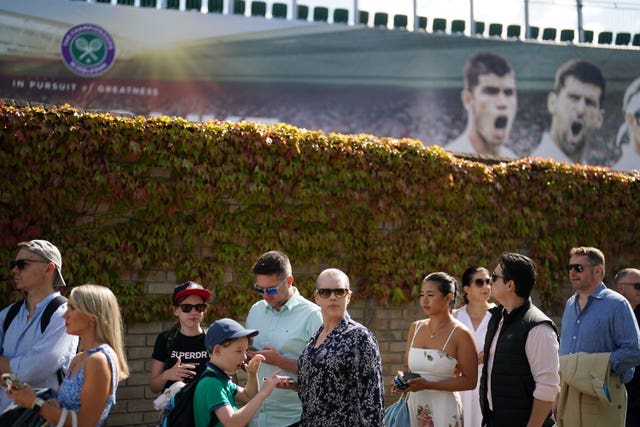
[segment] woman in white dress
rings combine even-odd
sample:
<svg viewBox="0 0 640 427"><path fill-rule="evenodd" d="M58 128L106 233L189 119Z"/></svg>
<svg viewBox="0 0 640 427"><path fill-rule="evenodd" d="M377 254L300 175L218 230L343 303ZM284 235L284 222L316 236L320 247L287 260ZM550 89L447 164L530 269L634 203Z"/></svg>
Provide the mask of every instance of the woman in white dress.
<svg viewBox="0 0 640 427"><path fill-rule="evenodd" d="M485 267L473 266L466 269L462 276L462 289L464 305L453 312L453 316L466 326L473 334L477 346L478 362L478 383L475 389L461 392L460 395L463 407L464 427L481 427L482 417L479 400L479 386L483 360L483 350L487 328L491 314L487 311L496 305L488 302L491 295L490 273Z"/></svg>
<svg viewBox="0 0 640 427"><path fill-rule="evenodd" d="M409 392L408 404L411 420L411 427L463 427L462 406L457 391L474 389L477 381L477 360L476 347L471 331L450 315L456 293L456 280L445 272L430 273L423 281L420 296L420 304L428 319L416 321L410 326L404 364L404 370L420 374L420 378L407 380L408 387L400 390L393 384L392 391L396 393Z"/></svg>

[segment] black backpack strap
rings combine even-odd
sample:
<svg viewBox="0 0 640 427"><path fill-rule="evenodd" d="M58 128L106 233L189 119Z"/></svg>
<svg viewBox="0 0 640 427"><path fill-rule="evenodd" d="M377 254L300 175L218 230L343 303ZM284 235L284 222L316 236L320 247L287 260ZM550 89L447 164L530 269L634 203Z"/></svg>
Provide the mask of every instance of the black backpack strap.
<svg viewBox="0 0 640 427"><path fill-rule="evenodd" d="M55 311L63 304L68 300L62 295L58 295L58 296L51 300L47 305L43 313L40 324L40 329L43 334L50 322L52 316Z"/></svg>
<svg viewBox="0 0 640 427"><path fill-rule="evenodd" d="M45 309L41 318L40 325L41 331L43 334L49 324L52 316L59 307L66 302L67 302L67 298L61 295L58 295L48 303ZM66 374L64 369L61 366L56 372L58 383L60 385L64 379Z"/></svg>
<svg viewBox="0 0 640 427"><path fill-rule="evenodd" d="M215 427L218 421L218 419L214 411L213 410L210 414L210 421L208 425L208 427ZM200 378L207 377L215 377L216 375L212 371L206 370L205 371Z"/></svg>
<svg viewBox="0 0 640 427"><path fill-rule="evenodd" d="M17 315L24 302L24 299L23 299L12 304L9 309L3 324L3 331L6 335L8 328L13 320Z"/></svg>
<svg viewBox="0 0 640 427"><path fill-rule="evenodd" d="M167 334L166 349L167 358L165 361L165 370L170 368L173 366L168 366L171 352L173 349L174 342L180 330L180 326L176 326L165 333Z"/></svg>

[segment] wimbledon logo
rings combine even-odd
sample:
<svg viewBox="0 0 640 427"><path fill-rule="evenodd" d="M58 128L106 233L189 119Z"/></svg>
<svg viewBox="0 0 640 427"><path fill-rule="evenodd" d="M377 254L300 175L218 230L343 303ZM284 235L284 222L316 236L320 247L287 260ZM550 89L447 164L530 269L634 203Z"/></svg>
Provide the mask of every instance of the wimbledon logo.
<svg viewBox="0 0 640 427"><path fill-rule="evenodd" d="M115 57L115 45L113 40L106 30L99 26L92 24L82 24L73 27L64 35L61 45L61 51L64 63L73 73L85 77L92 77L100 75L104 73L113 65Z"/></svg>

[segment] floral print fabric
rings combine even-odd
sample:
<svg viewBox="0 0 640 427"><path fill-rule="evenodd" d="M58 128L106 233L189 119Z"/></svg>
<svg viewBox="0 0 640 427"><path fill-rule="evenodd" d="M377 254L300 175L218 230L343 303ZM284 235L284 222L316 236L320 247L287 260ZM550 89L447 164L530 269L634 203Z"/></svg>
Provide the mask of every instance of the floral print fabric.
<svg viewBox="0 0 640 427"><path fill-rule="evenodd" d="M335 329L330 333L319 347L315 348L316 341L323 327L313 336L298 361L299 394L303 408L301 426L348 426L352 427L365 426L382 426L384 410L381 358L377 341L372 332L346 315Z"/></svg>

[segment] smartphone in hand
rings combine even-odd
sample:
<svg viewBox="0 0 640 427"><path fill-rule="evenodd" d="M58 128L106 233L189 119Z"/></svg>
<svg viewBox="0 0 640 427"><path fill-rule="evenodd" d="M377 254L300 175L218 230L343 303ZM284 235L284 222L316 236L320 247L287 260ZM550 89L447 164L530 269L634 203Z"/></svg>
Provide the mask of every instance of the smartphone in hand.
<svg viewBox="0 0 640 427"><path fill-rule="evenodd" d="M14 375L10 373L6 373L2 375L2 377L6 385L16 389L22 388L23 387L23 383Z"/></svg>

